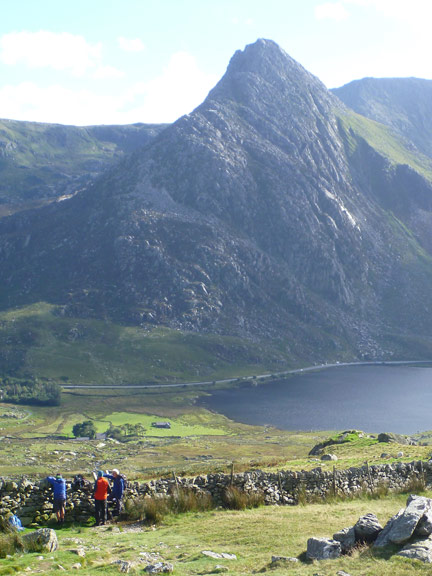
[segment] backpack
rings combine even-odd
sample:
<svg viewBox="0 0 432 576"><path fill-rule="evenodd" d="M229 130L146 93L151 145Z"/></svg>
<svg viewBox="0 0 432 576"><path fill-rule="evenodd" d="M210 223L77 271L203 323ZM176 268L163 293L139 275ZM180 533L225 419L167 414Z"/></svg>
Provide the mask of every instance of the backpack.
<svg viewBox="0 0 432 576"><path fill-rule="evenodd" d="M72 489L76 491L77 490L84 487L85 485L85 481L82 475L81 474L77 474L74 478L72 484Z"/></svg>
<svg viewBox="0 0 432 576"><path fill-rule="evenodd" d="M25 529L22 526L21 520L15 515L12 515L8 520L8 521L12 528L18 531L21 531Z"/></svg>
<svg viewBox="0 0 432 576"><path fill-rule="evenodd" d="M123 486L124 484L123 488L124 492L126 490L128 486L128 482L126 476L124 474L120 474L120 478L121 477L123 481Z"/></svg>

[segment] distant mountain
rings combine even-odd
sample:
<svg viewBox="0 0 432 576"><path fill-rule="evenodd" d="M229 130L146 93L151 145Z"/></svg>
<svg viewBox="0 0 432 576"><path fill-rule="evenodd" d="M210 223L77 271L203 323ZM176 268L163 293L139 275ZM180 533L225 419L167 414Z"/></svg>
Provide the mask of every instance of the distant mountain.
<svg viewBox="0 0 432 576"><path fill-rule="evenodd" d="M0 216L31 206L38 206L61 196L71 194L82 188L126 154L149 143L165 126L140 124L120 126L101 126L79 127L8 120L0 120Z"/></svg>
<svg viewBox="0 0 432 576"><path fill-rule="evenodd" d="M432 158L432 80L427 80L415 78L367 78L355 81L331 91L349 107L360 114L390 127L404 140L407 146Z"/></svg>
<svg viewBox="0 0 432 576"><path fill-rule="evenodd" d="M288 364L322 362L330 359L431 357L432 350L432 225L432 169L428 159L411 151L385 127L353 112L272 41L260 40L233 55L226 73L201 106L160 132L148 145L126 157L87 188L68 199L33 211L21 212L0 221L0 308L6 311L44 301L56 307L58 318L95 319L142 327L163 326L168 329L202 336L217 335L265 345ZM245 361L239 354L229 361L239 366ZM226 349L215 353L227 360ZM25 349L25 335L19 344Z"/></svg>

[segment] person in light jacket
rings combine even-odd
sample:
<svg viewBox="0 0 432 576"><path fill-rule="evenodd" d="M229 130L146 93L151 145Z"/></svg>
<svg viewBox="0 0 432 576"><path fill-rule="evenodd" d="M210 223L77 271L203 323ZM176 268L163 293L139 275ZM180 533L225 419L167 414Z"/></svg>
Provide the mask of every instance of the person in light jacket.
<svg viewBox="0 0 432 576"><path fill-rule="evenodd" d="M112 489L111 493L108 498L109 501L113 503L113 516L119 516L121 512L122 508L122 501L125 488L125 484L123 476L120 474L118 469L113 469L111 474L107 471L104 475L104 477L112 481Z"/></svg>

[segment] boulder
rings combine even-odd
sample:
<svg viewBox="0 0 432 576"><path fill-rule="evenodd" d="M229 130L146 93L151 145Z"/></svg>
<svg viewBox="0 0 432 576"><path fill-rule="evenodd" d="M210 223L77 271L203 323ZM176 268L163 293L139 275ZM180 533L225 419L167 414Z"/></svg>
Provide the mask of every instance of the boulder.
<svg viewBox="0 0 432 576"><path fill-rule="evenodd" d="M333 535L333 539L341 543L341 547L342 553L347 553L353 549L356 543L356 540L354 527L350 527L342 529Z"/></svg>
<svg viewBox="0 0 432 576"><path fill-rule="evenodd" d="M407 557L405 558L420 560L426 563L432 563L432 538L426 538L428 539L418 541L407 545L397 554L398 556Z"/></svg>
<svg viewBox="0 0 432 576"><path fill-rule="evenodd" d="M235 554L226 553L226 552L219 553L211 551L206 550L201 552L204 555L215 559L236 560L237 558Z"/></svg>
<svg viewBox="0 0 432 576"><path fill-rule="evenodd" d="M414 534L420 537L429 537L432 533L432 508L423 515L416 527Z"/></svg>
<svg viewBox="0 0 432 576"><path fill-rule="evenodd" d="M324 454L321 456L321 460L324 461L337 461L338 459L336 455L334 454Z"/></svg>
<svg viewBox="0 0 432 576"><path fill-rule="evenodd" d="M52 552L58 548L58 541L56 533L53 529L46 528L42 528L32 532L22 535L22 540L25 550L34 552L39 551L43 551Z"/></svg>
<svg viewBox="0 0 432 576"><path fill-rule="evenodd" d="M271 562L273 568L274 565L282 566L285 564L299 563L299 559L295 557L291 557L279 556L274 555L273 554Z"/></svg>
<svg viewBox="0 0 432 576"><path fill-rule="evenodd" d="M404 513L405 509L401 508L397 514L390 518L384 528L379 534L377 538L374 543L374 547L384 547L392 543L389 538L389 535L396 520Z"/></svg>
<svg viewBox="0 0 432 576"><path fill-rule="evenodd" d="M134 566L131 562L119 559L120 560L116 560L111 563L113 565L117 565L119 569L119 572L124 573L129 573L130 569Z"/></svg>
<svg viewBox="0 0 432 576"><path fill-rule="evenodd" d="M432 508L432 500L427 498L414 496L409 498L407 507L401 514L399 513L396 518L393 518L391 526L387 535L387 543L403 544L410 539L423 516Z"/></svg>
<svg viewBox="0 0 432 576"><path fill-rule="evenodd" d="M395 443L405 445L412 445L417 443L414 440L408 437L399 434L391 433L380 433L378 436L378 442L387 443Z"/></svg>
<svg viewBox="0 0 432 576"><path fill-rule="evenodd" d="M150 574L170 573L173 572L173 565L169 563L160 562L156 562L158 563L148 565L145 567L145 571Z"/></svg>
<svg viewBox="0 0 432 576"><path fill-rule="evenodd" d="M338 541L326 538L317 538L313 537L308 539L307 546L306 557L311 560L317 560L332 559L340 557L341 553L341 545Z"/></svg>
<svg viewBox="0 0 432 576"><path fill-rule="evenodd" d="M375 541L383 528L379 522L377 517L374 514L370 513L361 517L354 526L355 537L356 541L361 542L371 543Z"/></svg>

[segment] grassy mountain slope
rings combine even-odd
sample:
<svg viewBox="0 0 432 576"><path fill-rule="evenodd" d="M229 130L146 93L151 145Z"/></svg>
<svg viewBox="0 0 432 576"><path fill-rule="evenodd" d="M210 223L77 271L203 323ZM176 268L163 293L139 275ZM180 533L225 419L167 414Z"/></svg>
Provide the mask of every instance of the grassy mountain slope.
<svg viewBox="0 0 432 576"><path fill-rule="evenodd" d="M59 308L47 304L39 303L32 306L0 313L0 376L11 378L32 378L51 379L64 384L93 384L108 385L160 383L178 381L214 380L232 376L249 375L283 367L287 357L282 352L266 346L227 336L208 335L201 336L167 328L128 326L95 319L63 317Z"/></svg>
<svg viewBox="0 0 432 576"><path fill-rule="evenodd" d="M351 110L346 110L338 114L340 121L340 128L344 132L352 154L354 152L358 142L358 138L362 138L373 148L383 156L389 160L393 166L400 165L407 165L432 182L432 159L426 155L409 149L403 141L395 135L392 129L384 124L370 119Z"/></svg>
<svg viewBox="0 0 432 576"><path fill-rule="evenodd" d="M37 206L53 199L76 192L109 167L125 154L145 145L163 129L164 125L97 126L79 127L6 120L0 120L0 216L8 214L23 208Z"/></svg>
<svg viewBox="0 0 432 576"><path fill-rule="evenodd" d="M418 78L363 78L331 91L349 107L356 112L391 128L394 134L398 135L415 154L420 153L432 158L432 81Z"/></svg>

